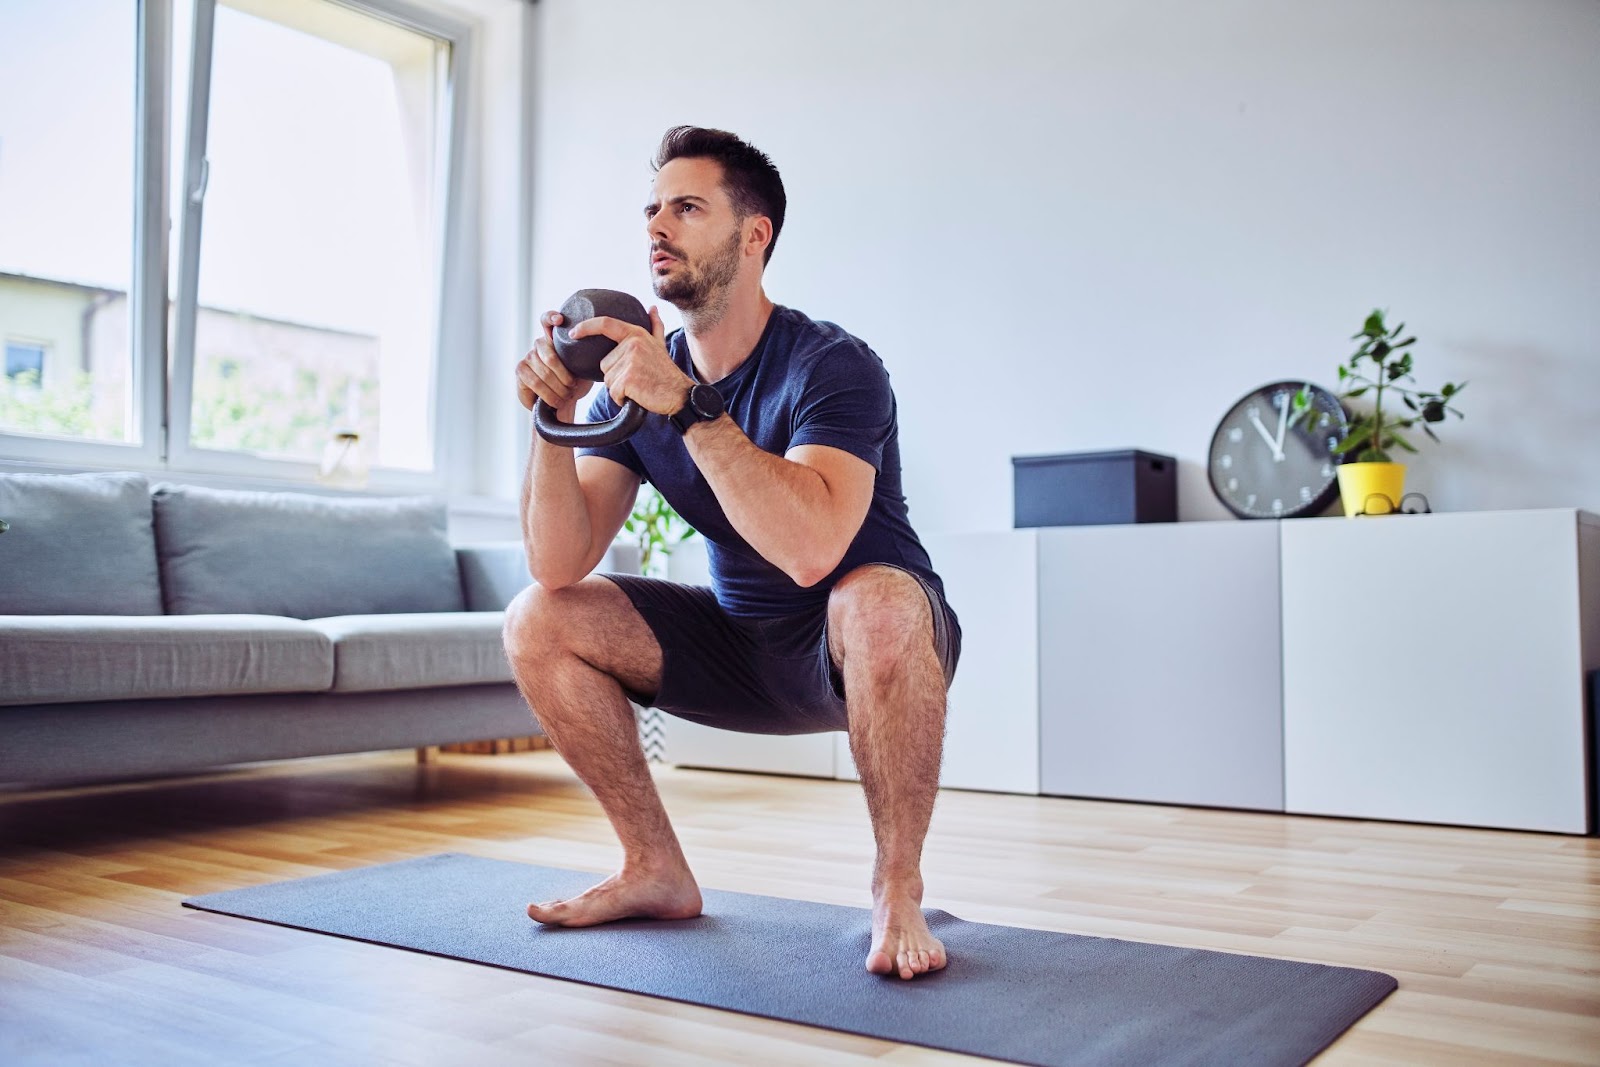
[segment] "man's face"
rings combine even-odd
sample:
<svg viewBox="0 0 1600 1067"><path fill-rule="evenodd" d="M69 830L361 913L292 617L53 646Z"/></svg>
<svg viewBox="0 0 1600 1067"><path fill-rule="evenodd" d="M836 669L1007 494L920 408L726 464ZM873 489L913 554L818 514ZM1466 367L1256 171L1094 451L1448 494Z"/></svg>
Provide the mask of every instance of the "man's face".
<svg viewBox="0 0 1600 1067"><path fill-rule="evenodd" d="M722 165L710 159L679 158L666 163L656 175L645 213L650 246L650 267L654 294L685 312L699 311L716 304L737 277L743 252L744 230L722 185Z"/></svg>

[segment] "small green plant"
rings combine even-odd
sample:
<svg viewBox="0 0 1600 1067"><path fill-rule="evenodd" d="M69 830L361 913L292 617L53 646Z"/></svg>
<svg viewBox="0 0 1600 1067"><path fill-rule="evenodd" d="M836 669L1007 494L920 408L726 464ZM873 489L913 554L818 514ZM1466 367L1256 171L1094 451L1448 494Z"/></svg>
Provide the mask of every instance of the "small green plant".
<svg viewBox="0 0 1600 1067"><path fill-rule="evenodd" d="M1444 421L1447 413L1464 418L1450 403L1467 383L1446 383L1438 393L1407 388L1403 383L1412 382L1413 353L1400 351L1414 344L1416 337L1401 338L1405 324L1388 329L1381 310L1371 311L1361 331L1351 337L1361 341L1360 347L1338 370L1342 399L1354 399L1373 392L1373 411L1352 414L1347 434L1334 451L1345 456L1355 451L1357 462L1392 462L1390 450L1396 448L1415 454L1418 450L1403 433L1419 425L1429 438L1438 441L1432 425ZM1401 417L1384 417L1385 392L1397 395L1410 413Z"/></svg>
<svg viewBox="0 0 1600 1067"><path fill-rule="evenodd" d="M645 484L636 498L634 509L624 525L625 531L633 537L641 552L641 573L651 574L651 563L657 550L664 557L671 554L673 547L697 533L671 506L652 485Z"/></svg>

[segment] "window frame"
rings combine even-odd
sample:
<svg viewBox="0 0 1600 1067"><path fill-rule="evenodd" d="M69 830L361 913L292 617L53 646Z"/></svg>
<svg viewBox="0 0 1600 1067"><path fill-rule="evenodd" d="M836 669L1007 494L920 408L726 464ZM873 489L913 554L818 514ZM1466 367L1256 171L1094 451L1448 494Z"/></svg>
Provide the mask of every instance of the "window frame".
<svg viewBox="0 0 1600 1067"><path fill-rule="evenodd" d="M303 488L315 487L316 462L197 447L190 442L200 236L203 223L205 161L215 0L194 0L188 120L180 181L185 192L177 217L169 217L172 122L174 3L186 0L138 0L136 49L133 267L129 300L131 441L126 443L0 431L0 466L118 469L217 476ZM465 194L466 148L475 60L475 25L409 0L323 0L446 41L450 45L440 64L435 171L435 259L431 280L436 307L428 416L433 426L432 470L413 471L372 466L369 491L444 492L457 478L465 450L457 438L470 432L469 405L477 352L468 342L478 334L476 296L449 281L470 272L473 250L465 235L473 220ZM178 255L177 287L171 293L173 329L168 335L169 255Z"/></svg>

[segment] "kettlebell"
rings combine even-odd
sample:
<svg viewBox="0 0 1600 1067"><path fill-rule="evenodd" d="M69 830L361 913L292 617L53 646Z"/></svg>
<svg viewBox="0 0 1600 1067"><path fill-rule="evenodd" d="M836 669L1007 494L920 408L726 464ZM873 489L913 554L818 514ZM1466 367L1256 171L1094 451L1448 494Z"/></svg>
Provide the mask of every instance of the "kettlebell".
<svg viewBox="0 0 1600 1067"><path fill-rule="evenodd" d="M597 382L603 381L602 362L617 344L603 334L573 339L569 330L585 320L600 316L612 317L651 330L652 322L644 306L630 294L608 289L582 289L571 295L559 309L564 321L552 331L556 352L564 366L575 378ZM631 399L625 401L619 413L609 420L597 423L571 424L559 420L554 409L539 398L534 407L534 425L541 438L551 443L568 447L600 447L622 442L638 430L648 412Z"/></svg>

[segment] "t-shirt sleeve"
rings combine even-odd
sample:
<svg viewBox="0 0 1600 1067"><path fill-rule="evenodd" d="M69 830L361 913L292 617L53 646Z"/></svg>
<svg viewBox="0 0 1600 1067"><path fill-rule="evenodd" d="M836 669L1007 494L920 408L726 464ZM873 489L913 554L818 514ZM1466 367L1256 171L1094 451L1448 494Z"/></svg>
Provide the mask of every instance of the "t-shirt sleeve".
<svg viewBox="0 0 1600 1067"><path fill-rule="evenodd" d="M891 436L895 413L895 403L886 369L874 353L862 346L847 343L834 346L819 357L800 391L789 448L801 445L822 445L843 449L881 470L883 451Z"/></svg>
<svg viewBox="0 0 1600 1067"><path fill-rule="evenodd" d="M631 470L643 481L648 479L643 463L629 439L617 444L599 447L582 447L577 450L579 456L599 456L621 464ZM607 388L601 387L594 390L588 402L586 413L581 422L603 422L615 416L619 410Z"/></svg>

